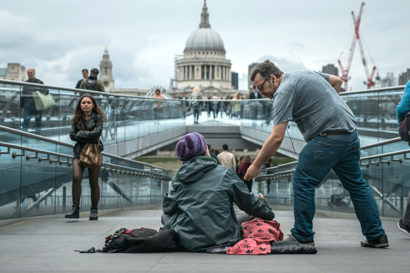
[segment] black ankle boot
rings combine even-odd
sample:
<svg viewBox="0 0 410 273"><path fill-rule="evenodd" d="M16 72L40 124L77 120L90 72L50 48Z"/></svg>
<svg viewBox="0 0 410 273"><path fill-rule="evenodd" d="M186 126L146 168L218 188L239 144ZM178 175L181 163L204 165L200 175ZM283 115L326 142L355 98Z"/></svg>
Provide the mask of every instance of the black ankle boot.
<svg viewBox="0 0 410 273"><path fill-rule="evenodd" d="M91 209L90 213L89 220L98 220L98 209Z"/></svg>
<svg viewBox="0 0 410 273"><path fill-rule="evenodd" d="M65 218L79 218L79 213L80 209L79 206L73 205L72 204L72 208L70 212L66 214L65 213Z"/></svg>

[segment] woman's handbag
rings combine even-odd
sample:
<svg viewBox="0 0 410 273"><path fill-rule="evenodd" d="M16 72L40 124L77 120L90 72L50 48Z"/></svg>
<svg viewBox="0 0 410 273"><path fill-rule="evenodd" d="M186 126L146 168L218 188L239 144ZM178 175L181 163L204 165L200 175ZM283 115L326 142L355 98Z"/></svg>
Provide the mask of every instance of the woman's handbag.
<svg viewBox="0 0 410 273"><path fill-rule="evenodd" d="M89 143L85 144L80 154L80 164L85 168L91 168L100 167L102 164L102 156L99 149L100 144L100 140L98 140L98 143Z"/></svg>
<svg viewBox="0 0 410 273"><path fill-rule="evenodd" d="M40 91L36 91L34 92L33 93L33 98L35 103L35 107L38 111L47 109L56 105L56 103L53 98L51 94L43 95Z"/></svg>

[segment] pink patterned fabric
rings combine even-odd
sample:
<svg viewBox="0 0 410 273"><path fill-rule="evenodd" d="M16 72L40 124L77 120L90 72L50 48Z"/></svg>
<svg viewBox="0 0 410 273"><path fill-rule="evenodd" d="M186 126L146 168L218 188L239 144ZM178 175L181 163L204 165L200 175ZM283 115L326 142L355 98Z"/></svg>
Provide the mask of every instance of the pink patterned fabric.
<svg viewBox="0 0 410 273"><path fill-rule="evenodd" d="M247 222L242 223L241 227L243 231L243 239L238 242L233 246L228 248L227 254L234 255L265 255L270 253L271 249L270 242L279 241L283 240L283 233L280 228L280 224L274 220L264 220L259 218L255 218Z"/></svg>

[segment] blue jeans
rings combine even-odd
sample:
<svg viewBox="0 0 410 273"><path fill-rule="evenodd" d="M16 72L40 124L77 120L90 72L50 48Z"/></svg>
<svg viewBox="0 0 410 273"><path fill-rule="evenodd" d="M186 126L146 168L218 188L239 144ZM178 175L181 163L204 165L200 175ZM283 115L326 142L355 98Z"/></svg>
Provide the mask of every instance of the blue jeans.
<svg viewBox="0 0 410 273"><path fill-rule="evenodd" d="M294 226L291 230L292 235L300 241L308 241L313 240L314 235L312 222L315 211L315 203L314 199L315 191L315 187L324 179L332 168L343 185L349 193L351 197L357 217L360 222L363 235L369 240L375 239L384 234L385 234L380 219L378 209L366 180L363 178L359 163L360 155L360 143L357 132L343 135L337 135L319 136L309 141L300 154L296 170L294 176L294 213L295 221Z"/></svg>
<svg viewBox="0 0 410 273"><path fill-rule="evenodd" d="M36 133L39 133L41 129L41 123L43 110L37 110L33 107L24 107L23 119L22 130L27 131L28 131L29 124L32 116L34 116L36 125Z"/></svg>

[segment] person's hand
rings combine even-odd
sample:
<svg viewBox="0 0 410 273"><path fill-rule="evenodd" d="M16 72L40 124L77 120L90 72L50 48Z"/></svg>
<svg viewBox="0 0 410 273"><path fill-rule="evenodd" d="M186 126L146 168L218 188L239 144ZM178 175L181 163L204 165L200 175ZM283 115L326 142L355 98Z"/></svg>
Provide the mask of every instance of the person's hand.
<svg viewBox="0 0 410 273"><path fill-rule="evenodd" d="M252 179L258 175L260 170L261 169L256 168L252 163L248 169L244 177L244 180L248 181Z"/></svg>

